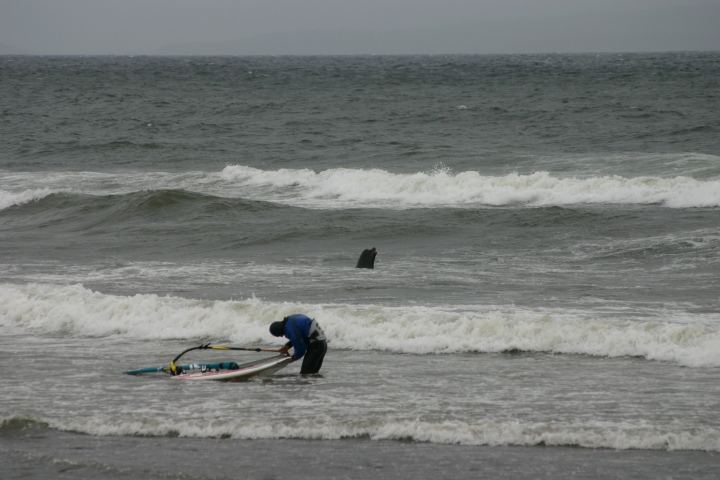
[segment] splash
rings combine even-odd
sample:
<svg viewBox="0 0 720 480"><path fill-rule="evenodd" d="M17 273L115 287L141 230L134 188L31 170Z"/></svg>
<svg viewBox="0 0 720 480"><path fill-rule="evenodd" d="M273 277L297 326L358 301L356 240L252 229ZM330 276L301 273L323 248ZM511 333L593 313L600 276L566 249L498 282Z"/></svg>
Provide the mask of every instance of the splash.
<svg viewBox="0 0 720 480"><path fill-rule="evenodd" d="M286 419L264 418L260 420L224 418L220 421L201 418L133 415L129 417L104 414L52 420L32 420L24 418L10 418L2 421L0 429L38 426L99 436L183 437L192 438L283 439L338 440L347 439L391 440L443 444L500 446L505 445L528 446L568 446L589 448L637 449L674 451L681 450L720 451L720 433L712 428L671 428L642 421L600 422L561 421L557 422L526 422L515 420L483 419L470 422L458 421L432 421L413 419L360 418Z"/></svg>
<svg viewBox="0 0 720 480"><path fill-rule="evenodd" d="M267 193L290 187L295 190L295 196L287 202L320 208L337 207L415 208L497 206L558 206L578 204L657 204L672 208L703 207L720 207L720 180L703 181L681 176L669 178L648 176L629 178L619 176L579 177L556 177L547 172L538 172L526 175L515 173L503 176L485 176L475 170L455 173L446 168L436 168L431 171L403 174L379 170L333 169L317 172L309 170L284 170L266 171L244 166L227 166L221 174L227 182L256 187L265 187Z"/></svg>
<svg viewBox="0 0 720 480"><path fill-rule="evenodd" d="M25 204L34 201L41 199L53 193L52 190L45 188L40 188L38 189L33 189L23 190L19 192L11 192L0 190L0 210L2 210L12 206Z"/></svg>
<svg viewBox="0 0 720 480"><path fill-rule="evenodd" d="M635 356L658 361L669 361L692 367L720 366L720 314L691 314L679 311L660 311L645 317L602 316L592 311L525 309L512 306L415 306L393 307L377 305L313 304L266 302L256 298L241 300L200 300L148 294L128 296L109 295L88 290L80 285L61 286L41 284L16 285L4 284L0 286L0 327L46 334L86 337L111 336L150 339L171 339L228 338L239 344L271 343L275 340L266 332L269 323L292 313L304 312L318 319L335 348L422 354L519 351L581 354L605 357Z"/></svg>
<svg viewBox="0 0 720 480"><path fill-rule="evenodd" d="M476 171L453 172L447 167L437 167L427 172L395 173L380 169L361 169L337 168L318 171L307 169L288 169L266 170L234 164L218 172L136 172L114 173L78 172L31 172L0 175L5 190L0 191L0 209L32 201L58 192L94 195L116 195L148 190L176 190L226 198L240 198L315 209L364 208L392 209L427 208L521 207L562 206L582 204L645 205L659 205L669 208L720 207L720 181L716 178L701 180L685 176L664 177L656 176L625 177L613 175L563 177L542 171L529 174L513 173L501 176L488 176Z"/></svg>

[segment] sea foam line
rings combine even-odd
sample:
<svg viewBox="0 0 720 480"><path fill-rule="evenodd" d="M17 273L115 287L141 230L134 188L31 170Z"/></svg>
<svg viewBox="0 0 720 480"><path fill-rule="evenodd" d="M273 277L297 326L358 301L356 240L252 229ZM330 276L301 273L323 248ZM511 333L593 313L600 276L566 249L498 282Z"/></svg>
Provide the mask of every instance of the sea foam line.
<svg viewBox="0 0 720 480"><path fill-rule="evenodd" d="M273 190L294 190L296 198L286 199L287 203L297 202L304 206L334 205L339 207L364 206L385 208L491 206L557 206L577 204L658 204L673 208L720 206L720 180L698 180L688 177L634 177L606 176L582 178L553 176L547 172L538 172L526 175L514 173L503 176L485 176L476 171L453 173L446 169L406 174L393 173L378 169L363 170L338 168L317 172L305 169L297 170L285 169L269 171L239 165L226 167L221 174L226 181L254 187L266 187Z"/></svg>
<svg viewBox="0 0 720 480"><path fill-rule="evenodd" d="M9 192L4 190L0 190L0 210L2 210L12 206L25 204L45 197L55 192L47 188L39 188L37 189L33 189L23 190L19 192Z"/></svg>
<svg viewBox="0 0 720 480"><path fill-rule="evenodd" d="M218 172L136 172L114 173L80 172L35 172L0 174L0 182L5 188L0 194L0 209L33 200L54 192L62 192L95 195L113 195L160 189L184 190L206 195L264 201L308 208L330 209L341 208L373 208L394 209L417 208L470 208L482 206L562 206L580 204L613 204L660 205L671 208L720 207L720 179L700 180L685 176L666 177L644 176L630 178L618 176L560 177L542 171L529 174L512 173L504 176L486 176L477 171L454 172L441 168L427 172L395 173L379 169L359 169L337 168L318 171L307 169L264 170L235 164Z"/></svg>
<svg viewBox="0 0 720 480"><path fill-rule="evenodd" d="M448 306L417 306L391 307L379 305L311 304L267 302L254 298L242 300L199 300L149 294L129 296L110 295L92 291L79 285L61 286L41 284L0 284L0 326L43 334L63 334L73 336L119 336L149 339L167 339L228 338L240 344L271 343L277 341L267 333L267 324L291 313L304 312L318 319L336 348L427 354L471 352L500 352L511 350L581 354L612 357L633 356L662 361L670 361L693 367L720 366L720 314L691 314L680 311L662 311L643 318L598 316L594 311L532 310L509 306L470 306L459 309Z"/></svg>
<svg viewBox="0 0 720 480"><path fill-rule="evenodd" d="M592 448L720 451L720 431L709 427L682 428L678 426L654 425L644 421L605 422L599 421L528 422L515 420L484 419L465 422L456 420L430 421L415 419L388 419L384 417L353 419L344 416L338 419L323 418L311 419L280 419L264 418L260 420L225 418L221 422L204 418L189 418L182 416L167 418L160 415L145 416L135 414L122 417L110 415L87 415L57 419L6 418L0 424L0 430L24 428L45 427L99 436L175 436L193 438L286 439L335 440L358 438L374 440L393 440L465 445L568 446Z"/></svg>

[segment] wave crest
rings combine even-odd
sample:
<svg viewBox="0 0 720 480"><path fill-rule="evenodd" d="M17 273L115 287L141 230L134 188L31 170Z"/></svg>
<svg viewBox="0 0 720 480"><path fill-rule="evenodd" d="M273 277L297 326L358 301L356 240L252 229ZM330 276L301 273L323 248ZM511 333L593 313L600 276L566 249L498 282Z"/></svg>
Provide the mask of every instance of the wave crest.
<svg viewBox="0 0 720 480"><path fill-rule="evenodd" d="M477 420L472 422L450 421L426 421L418 419L347 419L319 419L273 420L225 419L221 422L206 419L143 417L126 418L90 416L86 417L45 422L21 419L11 419L4 422L47 426L60 430L100 436L177 437L200 438L276 439L341 440L348 439L389 440L446 444L499 446L503 445L526 446L568 446L590 448L720 451L720 434L712 428L688 428L676 430L642 421L628 422L581 422L575 421L553 422L526 422L515 420Z"/></svg>
<svg viewBox="0 0 720 480"><path fill-rule="evenodd" d="M704 181L682 176L669 178L659 177L644 177L628 178L617 176L583 177L556 177L547 172L538 172L526 175L515 173L503 176L484 176L476 171L453 173L443 168L432 171L406 174L393 173L377 169L361 170L340 168L316 172L307 169L266 171L244 166L228 166L221 173L226 181L254 187L264 187L269 191L293 189L293 196L286 202L315 207L369 207L392 208L492 206L560 206L578 204L657 204L673 208L702 207L720 207L720 181L712 180Z"/></svg>
<svg viewBox="0 0 720 480"><path fill-rule="evenodd" d="M0 176L10 189L0 191L0 210L59 192L99 196L120 195L145 191L184 191L205 196L261 201L317 209L360 208L400 209L417 208L470 208L486 206L562 206L582 204L613 204L660 205L671 208L720 207L720 180L716 177L701 180L686 176L663 177L659 176L622 177L615 175L600 175L584 177L560 177L544 171L527 174L512 173L504 176L486 176L477 171L452 172L446 168L437 168L429 172L395 173L379 169L359 169L337 168L318 171L307 169L288 169L264 170L242 165L231 165L218 172L187 172L179 173L157 172L104 173L90 172L27 172Z"/></svg>
<svg viewBox="0 0 720 480"><path fill-rule="evenodd" d="M244 300L199 300L148 294L129 296L114 296L91 291L79 285L59 286L38 284L18 285L0 285L0 326L47 334L62 334L74 336L120 336L149 339L171 339L224 338L243 344L275 342L266 330L269 323L292 313L305 312L319 320L335 348L374 350L421 354L522 351L563 353L613 357L633 356L662 361L670 361L693 367L720 366L720 314L693 314L677 311L658 311L655 317L639 318L599 315L592 311L530 310L516 307L474 306L459 308L427 306L393 307L374 305L274 303L253 298Z"/></svg>
<svg viewBox="0 0 720 480"><path fill-rule="evenodd" d="M2 210L13 206L20 205L41 199L51 195L53 191L47 188L38 188L36 189L30 189L17 192L11 192L0 190L0 210Z"/></svg>

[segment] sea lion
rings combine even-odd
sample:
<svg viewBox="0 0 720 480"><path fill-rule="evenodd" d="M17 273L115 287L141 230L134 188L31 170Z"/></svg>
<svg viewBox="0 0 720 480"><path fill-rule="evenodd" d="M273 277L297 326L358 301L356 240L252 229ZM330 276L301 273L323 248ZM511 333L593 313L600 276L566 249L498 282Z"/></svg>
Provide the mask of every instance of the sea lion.
<svg viewBox="0 0 720 480"><path fill-rule="evenodd" d="M357 263L356 268L366 268L373 269L375 260L377 253L375 246L370 249L364 249L359 258Z"/></svg>

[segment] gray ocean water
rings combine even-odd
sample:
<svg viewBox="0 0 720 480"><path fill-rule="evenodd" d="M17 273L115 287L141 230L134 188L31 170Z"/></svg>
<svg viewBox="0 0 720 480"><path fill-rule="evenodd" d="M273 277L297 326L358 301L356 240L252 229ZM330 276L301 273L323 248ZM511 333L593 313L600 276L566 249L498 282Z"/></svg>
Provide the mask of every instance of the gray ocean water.
<svg viewBox="0 0 720 480"><path fill-rule="evenodd" d="M579 478L717 478L720 465L720 53L669 53L650 54L352 57L0 57L0 362L4 368L0 407L0 463L13 478L236 478L240 450L248 478L270 478L274 474L410 478L554 478L571 471ZM163 377L133 377L122 374L130 368L164 365L183 349L206 341L246 346L277 344L266 330L269 323L295 311L316 317L331 341L321 378L301 378L295 363L272 376L237 384L190 385ZM212 474L167 453L175 448L201 453L216 466ZM362 249L375 246L379 252L374 270L353 268ZM266 456L267 448L287 451L299 467L291 471ZM191 361L257 358L255 354L189 354Z"/></svg>

